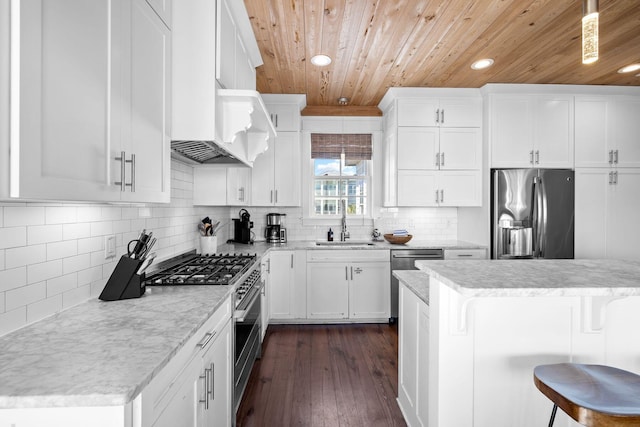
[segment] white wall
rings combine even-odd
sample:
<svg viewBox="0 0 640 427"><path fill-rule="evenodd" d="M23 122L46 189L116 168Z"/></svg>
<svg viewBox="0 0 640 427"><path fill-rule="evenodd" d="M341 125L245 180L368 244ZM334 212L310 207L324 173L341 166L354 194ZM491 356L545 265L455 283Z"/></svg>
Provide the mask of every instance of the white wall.
<svg viewBox="0 0 640 427"><path fill-rule="evenodd" d="M228 208L206 209L203 215L192 204L193 168L176 161L172 163L171 204L130 205L0 202L0 336L11 331L99 295L118 260L126 251L126 244L137 237L141 230L153 231L158 240L154 248L160 260L194 249L197 244L197 224L205 216L228 216ZM104 238L110 234L116 237L116 257L104 259ZM225 241L228 235L222 235L219 240Z"/></svg>

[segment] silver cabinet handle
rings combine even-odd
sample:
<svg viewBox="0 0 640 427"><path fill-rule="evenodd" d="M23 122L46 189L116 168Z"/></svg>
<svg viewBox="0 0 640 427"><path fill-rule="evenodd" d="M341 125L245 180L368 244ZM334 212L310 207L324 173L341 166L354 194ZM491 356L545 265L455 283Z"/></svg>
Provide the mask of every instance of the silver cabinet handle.
<svg viewBox="0 0 640 427"><path fill-rule="evenodd" d="M443 203L444 201L444 191L442 188L440 191L440 203Z"/></svg>
<svg viewBox="0 0 640 427"><path fill-rule="evenodd" d="M530 164L534 165L534 152L532 149L529 154L530 154Z"/></svg>
<svg viewBox="0 0 640 427"><path fill-rule="evenodd" d="M202 340L198 343L197 342L197 347L199 347L202 349L204 349L209 343L216 334L216 331L212 331L214 332L210 332L206 333Z"/></svg>
<svg viewBox="0 0 640 427"><path fill-rule="evenodd" d="M609 172L609 185L612 185L613 183L613 172Z"/></svg>
<svg viewBox="0 0 640 427"><path fill-rule="evenodd" d="M351 265L350 269L351 271L351 281L353 281L353 268Z"/></svg>
<svg viewBox="0 0 640 427"><path fill-rule="evenodd" d="M348 266L345 266L345 280L349 281L348 280Z"/></svg>
<svg viewBox="0 0 640 427"><path fill-rule="evenodd" d="M114 182L115 185L119 185L121 190L119 191L124 192L126 188L125 180L126 168L125 151L121 151L121 153L119 157L115 157L114 159L121 162L121 165L120 170L121 176L120 181L116 182Z"/></svg>
<svg viewBox="0 0 640 427"><path fill-rule="evenodd" d="M271 190L270 195L270 203L273 203L273 190Z"/></svg>
<svg viewBox="0 0 640 427"><path fill-rule="evenodd" d="M535 155L535 164L539 164L539 150L536 150Z"/></svg>
<svg viewBox="0 0 640 427"><path fill-rule="evenodd" d="M206 410L210 409L209 408L209 394L210 396L211 392L209 389L211 373L210 369L206 368L204 371L204 376L199 376L200 379L204 379L204 400L200 399L199 400L200 403L204 403L205 409Z"/></svg>
<svg viewBox="0 0 640 427"><path fill-rule="evenodd" d="M443 152L444 153L440 153L440 166L445 166L445 153Z"/></svg>
<svg viewBox="0 0 640 427"><path fill-rule="evenodd" d="M275 190L275 203L278 203L278 190Z"/></svg>
<svg viewBox="0 0 640 427"><path fill-rule="evenodd" d="M212 362L210 366L211 378L211 383L210 381L211 386L210 393L211 397L211 401L215 401L215 366L213 362Z"/></svg>
<svg viewBox="0 0 640 427"><path fill-rule="evenodd" d="M618 183L618 171L615 171L614 174L614 180L613 182L616 186Z"/></svg>
<svg viewBox="0 0 640 427"><path fill-rule="evenodd" d="M275 126L277 129L278 125L278 114L275 114Z"/></svg>
<svg viewBox="0 0 640 427"><path fill-rule="evenodd" d="M609 150L609 164L613 164L613 150Z"/></svg>
<svg viewBox="0 0 640 427"><path fill-rule="evenodd" d="M439 201L439 191L437 190L435 190L435 202L438 203Z"/></svg>
<svg viewBox="0 0 640 427"><path fill-rule="evenodd" d="M439 123L439 111L441 110L437 109L435 115L435 119L436 123Z"/></svg>
<svg viewBox="0 0 640 427"><path fill-rule="evenodd" d="M438 167L440 166L440 154L438 153L436 153L435 165Z"/></svg>
<svg viewBox="0 0 640 427"><path fill-rule="evenodd" d="M135 187L136 167L136 159L135 154L131 154L131 182L130 186L131 188L131 192L136 192Z"/></svg>
<svg viewBox="0 0 640 427"><path fill-rule="evenodd" d="M618 164L618 156L619 150L616 149L614 152L614 163L617 164Z"/></svg>
<svg viewBox="0 0 640 427"><path fill-rule="evenodd" d="M441 111L441 124L444 124L445 120L444 112L445 113L444 109L443 108Z"/></svg>
<svg viewBox="0 0 640 427"><path fill-rule="evenodd" d="M291 254L290 261L290 268L293 269L294 267L294 254Z"/></svg>
<svg viewBox="0 0 640 427"><path fill-rule="evenodd" d="M267 261L267 273L270 273L270 257Z"/></svg>
<svg viewBox="0 0 640 427"><path fill-rule="evenodd" d="M131 192L135 192L135 154L132 154L130 160L126 160L126 155L125 151L121 151L121 156L113 158L116 160L121 161L121 180L113 183L118 186L119 184L121 192L125 191L127 186L131 188ZM126 183L126 163L131 163L131 183Z"/></svg>

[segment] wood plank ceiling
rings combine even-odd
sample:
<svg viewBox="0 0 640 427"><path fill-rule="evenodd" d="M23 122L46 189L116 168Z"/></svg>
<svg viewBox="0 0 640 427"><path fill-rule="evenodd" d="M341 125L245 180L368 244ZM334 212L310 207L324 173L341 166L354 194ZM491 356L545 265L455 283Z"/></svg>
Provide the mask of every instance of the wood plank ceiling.
<svg viewBox="0 0 640 427"><path fill-rule="evenodd" d="M537 83L611 85L640 85L640 72L621 74L616 71L626 65L640 61L640 0L600 0L600 59L592 65L581 65L581 0L244 0L264 62L257 70L257 89L262 93L291 94L307 94L307 107L303 114L312 115L350 114L357 115L380 114L376 106L389 87L480 87L487 83ZM471 62L483 58L494 58L495 64L487 70L475 71L470 68ZM309 59L318 53L329 55L333 61L328 67L316 67ZM345 96L350 99L348 107L338 106L337 98Z"/></svg>

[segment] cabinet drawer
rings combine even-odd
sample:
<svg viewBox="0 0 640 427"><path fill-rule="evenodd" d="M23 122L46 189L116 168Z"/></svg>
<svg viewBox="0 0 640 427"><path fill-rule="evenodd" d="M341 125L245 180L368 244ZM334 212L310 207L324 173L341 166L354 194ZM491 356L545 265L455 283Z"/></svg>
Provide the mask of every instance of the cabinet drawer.
<svg viewBox="0 0 640 427"><path fill-rule="evenodd" d="M329 250L307 250L307 262L341 262L345 263L358 262L390 262L390 255L389 250L351 249L333 249Z"/></svg>
<svg viewBox="0 0 640 427"><path fill-rule="evenodd" d="M445 249L444 254L444 260L456 260L479 259L487 259L486 249Z"/></svg>

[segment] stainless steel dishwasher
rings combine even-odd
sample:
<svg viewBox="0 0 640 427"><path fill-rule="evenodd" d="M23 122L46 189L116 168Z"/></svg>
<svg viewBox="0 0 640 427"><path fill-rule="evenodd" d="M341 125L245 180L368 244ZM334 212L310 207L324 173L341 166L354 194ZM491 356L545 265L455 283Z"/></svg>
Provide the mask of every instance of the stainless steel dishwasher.
<svg viewBox="0 0 640 427"><path fill-rule="evenodd" d="M398 299L399 287L398 279L393 276L393 270L415 270L415 261L420 260L440 260L444 259L444 253L443 249L394 249L390 251L391 263L391 295L390 302L391 302L389 323L392 324L396 322L398 317L398 309L399 303Z"/></svg>

